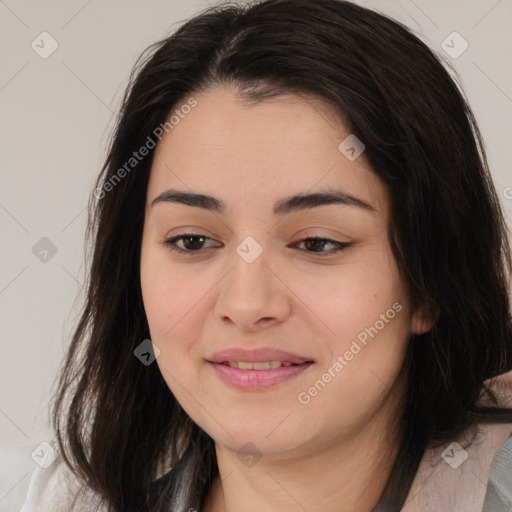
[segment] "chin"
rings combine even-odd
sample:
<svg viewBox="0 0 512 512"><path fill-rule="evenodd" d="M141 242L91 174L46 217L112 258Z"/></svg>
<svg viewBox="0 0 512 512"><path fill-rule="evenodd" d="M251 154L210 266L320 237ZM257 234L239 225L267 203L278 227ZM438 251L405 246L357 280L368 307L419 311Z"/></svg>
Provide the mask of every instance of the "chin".
<svg viewBox="0 0 512 512"><path fill-rule="evenodd" d="M284 428L282 423L283 417L281 416L278 420L263 422L260 419L252 421L247 418L243 422L239 417L237 422L229 422L224 419L219 419L219 423L223 426L209 424L207 428L202 427L214 440L217 443L233 451L237 452L244 447L244 451L253 451L266 454L279 454L293 450L306 441L304 437L304 431L294 432L289 429Z"/></svg>

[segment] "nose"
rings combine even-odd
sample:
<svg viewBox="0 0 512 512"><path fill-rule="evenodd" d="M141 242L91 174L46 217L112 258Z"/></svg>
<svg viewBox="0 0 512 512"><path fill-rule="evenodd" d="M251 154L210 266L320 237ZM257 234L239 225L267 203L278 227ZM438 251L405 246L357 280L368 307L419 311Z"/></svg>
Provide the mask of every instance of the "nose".
<svg viewBox="0 0 512 512"><path fill-rule="evenodd" d="M233 268L219 284L219 291L215 307L215 313L222 322L235 324L240 330L248 332L255 332L264 328L281 323L289 316L291 309L289 290L286 285L284 279L274 270L269 267L265 251L254 261L249 263L235 253L232 259Z"/></svg>

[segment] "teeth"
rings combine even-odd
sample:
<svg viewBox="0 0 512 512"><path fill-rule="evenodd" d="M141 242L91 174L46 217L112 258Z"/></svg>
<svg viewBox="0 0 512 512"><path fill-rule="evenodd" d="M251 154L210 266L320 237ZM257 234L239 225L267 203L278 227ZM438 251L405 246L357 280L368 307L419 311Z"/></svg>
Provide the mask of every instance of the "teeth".
<svg viewBox="0 0 512 512"><path fill-rule="evenodd" d="M283 366L287 367L295 365L290 362L274 361L260 362L256 363L246 362L239 362L231 361L223 363L228 365L233 368L241 369L246 370L264 370L275 369Z"/></svg>

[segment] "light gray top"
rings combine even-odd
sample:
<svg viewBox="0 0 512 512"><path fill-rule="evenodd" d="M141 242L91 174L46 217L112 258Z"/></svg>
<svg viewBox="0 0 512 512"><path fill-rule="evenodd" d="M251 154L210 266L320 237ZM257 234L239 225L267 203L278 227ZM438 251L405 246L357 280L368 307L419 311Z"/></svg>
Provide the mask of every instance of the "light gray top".
<svg viewBox="0 0 512 512"><path fill-rule="evenodd" d="M494 458L489 477L484 504L483 512L512 512L512 433L501 446Z"/></svg>
<svg viewBox="0 0 512 512"><path fill-rule="evenodd" d="M77 494L79 486L75 478L69 470L58 453L45 453L46 461L42 460L42 465L35 464L28 487L28 491L25 496L19 496L14 503L14 492L0 501L0 512L69 512L72 503ZM500 446L494 457L488 479L483 509L478 508L482 505L476 505L469 510L464 507L464 512L512 512L512 432ZM97 500L94 494L86 491L84 495L78 497L75 510L86 510ZM34 446L31 457L37 459L38 454L42 453L41 449ZM474 475L470 475L471 482L465 484L474 485ZM2 467L6 464L7 460L3 458ZM5 475L9 469L5 467L0 470L6 470Z"/></svg>

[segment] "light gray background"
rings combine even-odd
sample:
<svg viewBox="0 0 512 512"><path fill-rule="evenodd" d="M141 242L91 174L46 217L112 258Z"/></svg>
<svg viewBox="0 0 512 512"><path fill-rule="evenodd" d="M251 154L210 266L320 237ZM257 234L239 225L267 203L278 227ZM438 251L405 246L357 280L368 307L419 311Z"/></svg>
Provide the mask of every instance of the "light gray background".
<svg viewBox="0 0 512 512"><path fill-rule="evenodd" d="M105 157L107 140L114 125L114 117L131 69L139 53L151 43L167 35L183 21L207 5L205 0L155 0L148 2L129 0L55 0L44 2L16 0L0 0L0 31L2 66L0 71L1 167L0 223L3 242L0 281L1 332L0 389L0 510L12 510L26 491L30 473L34 467L29 451L40 442L53 439L47 424L48 401L57 371L79 314L81 285L85 282L84 248L87 197ZM367 0L356 3L376 9L408 25L427 43L455 66L486 142L491 170L510 225L512 221L512 116L512 30L512 0ZM456 30L470 45L457 59L449 58L440 43ZM58 42L58 48L48 59L42 59L30 45L44 30ZM57 253L44 264L33 254L32 247L44 236L57 246Z"/></svg>

